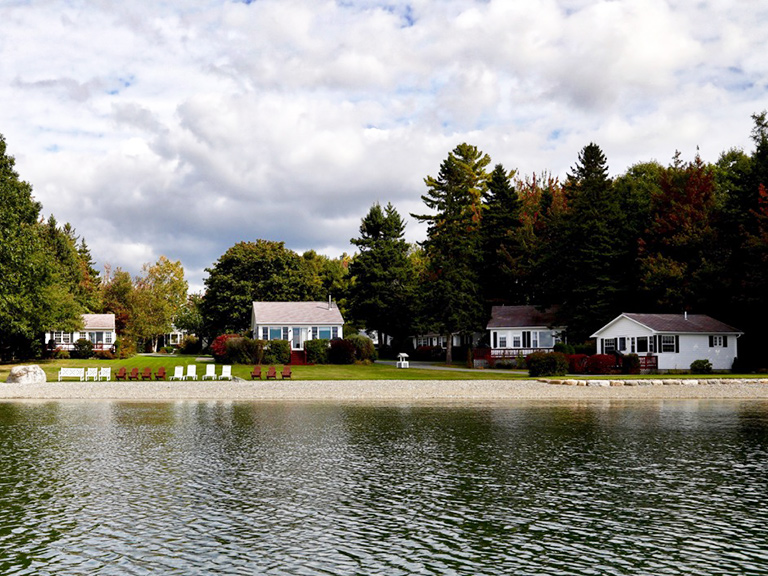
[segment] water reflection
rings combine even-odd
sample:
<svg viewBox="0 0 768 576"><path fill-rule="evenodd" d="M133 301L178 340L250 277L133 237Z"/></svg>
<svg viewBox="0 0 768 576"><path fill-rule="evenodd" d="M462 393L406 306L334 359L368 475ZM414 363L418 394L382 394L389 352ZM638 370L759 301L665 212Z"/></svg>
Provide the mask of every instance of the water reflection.
<svg viewBox="0 0 768 576"><path fill-rule="evenodd" d="M0 571L4 574L415 574L705 574L768 573L767 493L768 463L768 405L751 403L700 401L481 408L379 407L201 402L0 404L0 498Z"/></svg>

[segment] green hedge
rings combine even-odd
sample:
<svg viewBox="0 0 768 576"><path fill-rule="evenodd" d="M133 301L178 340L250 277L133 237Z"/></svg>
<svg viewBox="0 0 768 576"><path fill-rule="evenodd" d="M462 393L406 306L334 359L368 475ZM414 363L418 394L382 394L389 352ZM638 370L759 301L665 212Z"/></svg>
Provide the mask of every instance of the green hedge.
<svg viewBox="0 0 768 576"><path fill-rule="evenodd" d="M559 376L566 375L568 371L568 360L564 354L557 352L546 353L542 352L538 352L530 354L526 358L526 364L529 370L530 377L553 376Z"/></svg>

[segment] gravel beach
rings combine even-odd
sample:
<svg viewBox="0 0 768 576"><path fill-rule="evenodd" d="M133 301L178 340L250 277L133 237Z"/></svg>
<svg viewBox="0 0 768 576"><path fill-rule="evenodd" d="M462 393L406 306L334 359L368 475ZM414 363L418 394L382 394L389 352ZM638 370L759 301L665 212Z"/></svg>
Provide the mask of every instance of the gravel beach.
<svg viewBox="0 0 768 576"><path fill-rule="evenodd" d="M534 380L504 381L458 381L432 380L426 381L378 380L374 381L309 381L131 382L49 382L41 384L0 384L0 400L100 400L145 401L213 400L230 401L346 402L416 404L501 404L519 401L645 400L660 399L747 399L768 400L768 380L722 380L715 384L680 381L675 384L650 383L641 385L612 385L605 380L603 386L556 385Z"/></svg>

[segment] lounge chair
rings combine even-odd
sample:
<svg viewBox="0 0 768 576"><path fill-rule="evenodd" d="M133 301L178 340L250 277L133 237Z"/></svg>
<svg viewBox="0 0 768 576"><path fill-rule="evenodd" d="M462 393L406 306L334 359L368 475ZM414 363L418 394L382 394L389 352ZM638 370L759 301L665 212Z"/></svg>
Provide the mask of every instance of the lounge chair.
<svg viewBox="0 0 768 576"><path fill-rule="evenodd" d="M117 372L115 375L115 379L118 380L126 380L126 369L125 367L121 367Z"/></svg>
<svg viewBox="0 0 768 576"><path fill-rule="evenodd" d="M283 379L291 379L292 374L290 366L286 365L283 369L281 373L282 380Z"/></svg>
<svg viewBox="0 0 768 576"><path fill-rule="evenodd" d="M253 367L253 369L250 375L252 380L257 379L261 380L262 376L262 373L261 366L259 365Z"/></svg>
<svg viewBox="0 0 768 576"><path fill-rule="evenodd" d="M138 368L133 367L128 375L128 379L131 380L138 380L139 376Z"/></svg>
<svg viewBox="0 0 768 576"><path fill-rule="evenodd" d="M86 369L85 377L85 381L87 381L91 378L95 382L98 378L98 368L96 367L90 367Z"/></svg>
<svg viewBox="0 0 768 576"><path fill-rule="evenodd" d="M198 379L196 369L196 365L187 365L186 375L185 375L184 379L187 380L196 380Z"/></svg>
<svg viewBox="0 0 768 576"><path fill-rule="evenodd" d="M165 380L166 378L166 371L165 367L159 367L156 374L155 375L155 380Z"/></svg>
<svg viewBox="0 0 768 576"><path fill-rule="evenodd" d="M152 375L151 368L149 367L145 367L141 375L142 380L151 380Z"/></svg>
<svg viewBox="0 0 768 576"><path fill-rule="evenodd" d="M206 366L206 371L204 375L202 376L202 380L209 379L215 380L216 378L216 366L213 364L209 364L207 365Z"/></svg>
<svg viewBox="0 0 768 576"><path fill-rule="evenodd" d="M222 366L222 372L220 378L220 380L232 380L232 373L231 375L232 366L230 365L226 365Z"/></svg>
<svg viewBox="0 0 768 576"><path fill-rule="evenodd" d="M266 375L266 380L272 379L276 379L276 370L274 366L270 366Z"/></svg>
<svg viewBox="0 0 768 576"><path fill-rule="evenodd" d="M111 380L111 367L103 367L100 369L99 376L99 380L105 380L107 381Z"/></svg>
<svg viewBox="0 0 768 576"><path fill-rule="evenodd" d="M169 379L174 380L183 380L184 378L184 367L182 366L175 366L174 371L174 375Z"/></svg>

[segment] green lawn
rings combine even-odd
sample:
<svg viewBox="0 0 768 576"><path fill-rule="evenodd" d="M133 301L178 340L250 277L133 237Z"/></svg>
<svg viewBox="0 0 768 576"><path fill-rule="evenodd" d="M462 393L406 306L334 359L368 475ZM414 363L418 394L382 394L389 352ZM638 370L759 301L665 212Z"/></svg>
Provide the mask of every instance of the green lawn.
<svg viewBox="0 0 768 576"><path fill-rule="evenodd" d="M300 380L488 380L527 378L527 374L521 373L490 372L482 370L462 371L434 370L419 368L399 369L390 365L376 363L369 365L334 365L292 366L293 379ZM180 355L156 356L139 355L125 360L45 360L25 362L24 364L36 364L43 368L49 381L57 381L60 367L94 367L111 366L113 377L120 367L125 367L129 370L135 367L141 371L146 367L150 367L154 373L161 366L165 367L169 378L173 373L174 367L180 365L197 364L198 379L205 373L205 365L210 362L197 361L197 357ZM233 365L232 375L249 380L253 365ZM0 381L4 382L14 364L0 365ZM262 366L262 378L265 378L267 366ZM278 379L283 366L275 366L278 370ZM221 368L217 367L217 374L221 374Z"/></svg>

